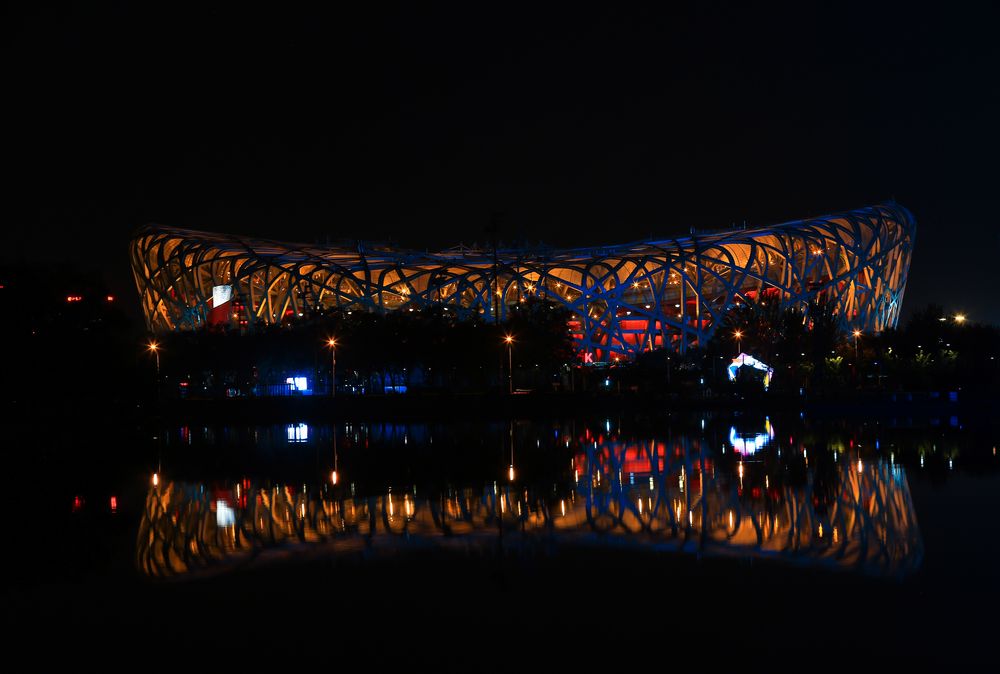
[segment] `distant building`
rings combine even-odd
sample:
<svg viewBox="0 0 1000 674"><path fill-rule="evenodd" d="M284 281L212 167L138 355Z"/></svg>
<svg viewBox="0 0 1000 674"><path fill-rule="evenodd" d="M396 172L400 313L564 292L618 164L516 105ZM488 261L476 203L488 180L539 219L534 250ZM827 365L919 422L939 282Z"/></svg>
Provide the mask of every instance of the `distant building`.
<svg viewBox="0 0 1000 674"><path fill-rule="evenodd" d="M557 250L460 248L439 253L425 253L380 246L319 247L149 225L137 232L131 243L131 261L147 324L151 331L194 330L216 325L253 330L253 326L292 323L335 309L346 311L418 311L435 305L462 317L506 318L507 313L532 296L556 302L573 312L569 326L584 361L607 361L666 346L681 352L708 339L728 308L740 302L775 301L784 306L804 305L813 299L832 302L844 328L876 332L897 324L915 235L915 220L904 207L892 203L773 226L611 246Z"/></svg>

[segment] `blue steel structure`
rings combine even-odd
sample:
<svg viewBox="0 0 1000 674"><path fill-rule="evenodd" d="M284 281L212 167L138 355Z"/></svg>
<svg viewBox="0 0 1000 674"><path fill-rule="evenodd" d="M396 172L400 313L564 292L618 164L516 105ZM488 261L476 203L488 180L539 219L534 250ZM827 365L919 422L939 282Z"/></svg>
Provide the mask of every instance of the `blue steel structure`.
<svg viewBox="0 0 1000 674"><path fill-rule="evenodd" d="M806 306L812 299L832 303L844 330L880 331L897 324L915 237L915 222L908 210L893 202L841 213L765 227L601 247L569 249L473 249L461 247L437 253L416 252L358 242L350 246L322 247L156 226L143 227L131 241L131 262L148 327L153 332L202 328L212 322L247 329L260 325L289 323L334 309L361 311L419 310L438 304L464 318L473 315L503 320L511 309L533 296L559 303L573 312L569 327L584 361L600 361L631 357L640 352L666 346L682 353L709 338L728 308L735 304L775 300L783 306ZM233 298L228 307L213 307L213 297Z"/></svg>

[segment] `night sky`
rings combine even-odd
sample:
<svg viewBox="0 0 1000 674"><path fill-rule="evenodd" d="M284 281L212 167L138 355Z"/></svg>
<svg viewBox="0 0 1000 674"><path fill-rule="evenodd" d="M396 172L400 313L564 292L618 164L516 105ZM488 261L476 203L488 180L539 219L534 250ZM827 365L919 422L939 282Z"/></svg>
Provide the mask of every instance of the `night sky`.
<svg viewBox="0 0 1000 674"><path fill-rule="evenodd" d="M924 13L909 7L848 10L844 5L728 10L716 3L691 3L656 14L525 9L505 3L465 10L353 13L343 9L320 15L240 7L180 9L178 3L137 3L58 10L24 5L5 20L3 98L7 118L3 154L7 170L0 258L7 263L74 260L81 269L103 269L112 289L138 304L128 267L127 244L131 232L146 222L299 241L387 240L422 250L486 241L489 222L498 220L502 239L575 246L687 234L690 228L724 228L735 222L761 226L895 199L913 212L919 225L903 315L932 301L981 321L1000 323L1000 304L993 297L1000 240L996 223L1000 130L1000 9L939 3Z"/></svg>

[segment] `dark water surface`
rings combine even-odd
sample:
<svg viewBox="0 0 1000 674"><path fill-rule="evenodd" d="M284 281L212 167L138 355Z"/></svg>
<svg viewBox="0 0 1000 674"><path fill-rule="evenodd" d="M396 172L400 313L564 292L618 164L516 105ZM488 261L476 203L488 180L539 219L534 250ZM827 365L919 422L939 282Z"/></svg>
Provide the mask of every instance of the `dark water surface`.
<svg viewBox="0 0 1000 674"><path fill-rule="evenodd" d="M333 635L370 649L370 658L445 659L458 669L483 649L498 649L487 669L531 642L542 646L535 658L556 664L623 657L654 659L661 648L689 658L710 649L713 658L742 662L751 655L814 657L828 654L879 660L978 662L991 656L1000 589L996 574L1000 466L996 427L957 418L848 420L716 414L712 415L463 422L228 425L58 423L16 427L10 487L6 620L13 626L48 629L89 642L109 634L181 635L177 648L213 645L277 620L317 643Z"/></svg>

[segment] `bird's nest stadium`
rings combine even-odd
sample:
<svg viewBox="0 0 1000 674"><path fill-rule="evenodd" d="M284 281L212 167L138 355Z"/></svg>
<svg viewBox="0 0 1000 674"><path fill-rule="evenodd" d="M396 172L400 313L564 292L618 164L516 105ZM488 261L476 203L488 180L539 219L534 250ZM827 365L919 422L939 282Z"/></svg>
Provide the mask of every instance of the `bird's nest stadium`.
<svg viewBox="0 0 1000 674"><path fill-rule="evenodd" d="M334 310L380 312L442 307L460 317L505 318L512 309L533 296L565 306L572 314L569 326L582 359L589 362L632 357L641 352L666 346L682 353L708 339L733 304L775 301L784 306L803 306L814 300L831 303L844 329L877 332L897 324L915 237L915 220L906 208L889 203L771 226L609 246L568 249L453 249L434 254L358 243L349 246L323 247L157 226L142 227L131 240L131 262L148 329L155 332L222 326L251 330L256 326L292 323Z"/></svg>

